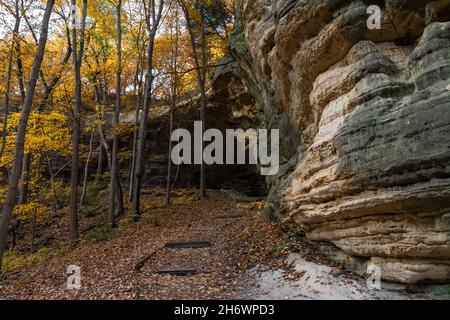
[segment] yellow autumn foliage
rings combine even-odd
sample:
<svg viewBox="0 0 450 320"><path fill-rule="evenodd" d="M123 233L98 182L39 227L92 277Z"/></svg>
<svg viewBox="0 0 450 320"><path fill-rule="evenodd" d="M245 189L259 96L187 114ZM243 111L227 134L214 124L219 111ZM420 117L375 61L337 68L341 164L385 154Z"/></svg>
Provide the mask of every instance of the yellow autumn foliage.
<svg viewBox="0 0 450 320"><path fill-rule="evenodd" d="M17 205L14 210L14 214L16 219L19 220L27 220L32 219L35 217L38 219L42 217L43 217L46 212L47 208L41 204L36 202L30 202L32 203L21 204Z"/></svg>
<svg viewBox="0 0 450 320"><path fill-rule="evenodd" d="M55 154L65 157L69 156L71 151L71 133L67 117L61 113L55 111L48 113L33 112L30 116L27 129L24 152L31 156L29 186L31 194L36 194L38 183L46 167L47 158L45 157ZM0 159L0 169L5 170L9 169L12 163L14 156L14 146L16 138L16 132L20 118L20 113L13 113L8 117L7 135L4 153Z"/></svg>
<svg viewBox="0 0 450 320"><path fill-rule="evenodd" d="M67 117L63 113L53 112L47 114L43 113L33 112L30 116L28 123L25 144L25 153L39 158L43 155L47 154L51 152L55 152L63 156L70 156L70 130ZM12 113L8 119L6 144L4 153L0 160L0 168L7 168L11 165L13 158L13 149L16 137L16 132L20 118L20 113Z"/></svg>

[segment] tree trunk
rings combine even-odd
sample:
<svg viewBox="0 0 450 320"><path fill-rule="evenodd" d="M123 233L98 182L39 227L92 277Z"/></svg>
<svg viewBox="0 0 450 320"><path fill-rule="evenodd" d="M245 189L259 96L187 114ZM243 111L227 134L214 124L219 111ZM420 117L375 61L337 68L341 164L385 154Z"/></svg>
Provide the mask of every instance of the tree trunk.
<svg viewBox="0 0 450 320"><path fill-rule="evenodd" d="M205 81L206 83L206 48L205 37L204 14L203 9L201 9L201 33L202 59L203 65L204 66L200 67L200 61L197 50L197 45L195 40L195 36L192 24L192 20L190 16L189 10L186 4L185 0L178 0L185 16L192 49L194 64L197 73L198 83L199 88L201 97L200 116L201 121L202 125L202 137L201 141L202 149L200 177L200 196L203 200L206 196L206 173L205 164L203 160L203 155L204 145L203 136L205 129L205 120L206 98Z"/></svg>
<svg viewBox="0 0 450 320"><path fill-rule="evenodd" d="M152 89L154 77L153 74L153 55L155 38L159 24L161 19L164 1L160 0L159 5L158 12L156 12L155 4L155 0L151 0L152 10L146 13L147 26L149 33L149 43L147 51L147 65L145 89L143 113L140 123L137 152L135 174L135 184L133 192L133 196L132 211L136 219L138 219L141 213L140 209L141 209L140 203L142 179L144 174L144 151L148 127L148 121L149 111L152 99Z"/></svg>
<svg viewBox="0 0 450 320"><path fill-rule="evenodd" d="M48 168L50 176L50 186L52 190L54 201L54 213L56 216L58 208L61 207L59 200L54 184L54 174L53 172L50 158L46 158L48 159Z"/></svg>
<svg viewBox="0 0 450 320"><path fill-rule="evenodd" d="M172 149L173 145L171 137L173 130L173 126L174 114L176 106L177 100L177 86L178 76L177 78L178 66L177 62L178 56L178 42L179 38L178 21L178 9L175 13L176 17L175 28L175 44L173 48L172 69L172 100L170 113L169 132L169 138L168 161L168 169L166 191L166 204L169 208L171 204L172 176L172 161L171 157Z"/></svg>
<svg viewBox="0 0 450 320"><path fill-rule="evenodd" d="M98 128L101 140L101 144L102 144L106 153L107 159L108 169L111 173L111 166L112 156L110 148L103 132L103 128L100 124ZM119 178L116 174L116 182L118 187L116 195L118 204L118 213L124 213L123 200L123 193ZM103 77L103 99L102 104L105 109L107 106L108 87L107 76L106 72L104 72ZM103 63L105 64L107 60L106 53L105 51L103 54ZM104 120L102 114L102 120Z"/></svg>
<svg viewBox="0 0 450 320"><path fill-rule="evenodd" d="M88 157L86 161L84 172L83 187L80 202L80 209L82 209L86 191L87 187L87 182L89 174L89 165L93 150L93 141L95 130L93 130L91 134L89 146L89 152Z"/></svg>
<svg viewBox="0 0 450 320"><path fill-rule="evenodd" d="M206 42L205 37L206 33L205 26L205 18L203 6L202 4L200 9L201 17L201 37L202 59L202 79L200 88L201 98L201 107L200 114L202 126L202 162L201 166L200 189L200 195L203 200L207 196L206 191L206 166L204 162L203 153L205 148L205 144L203 140L203 136L206 129L206 114L205 116L206 108L206 88L205 90L206 82L207 61L206 50Z"/></svg>
<svg viewBox="0 0 450 320"><path fill-rule="evenodd" d="M98 181L103 174L103 146L101 142L98 147L98 162L97 167L96 180Z"/></svg>
<svg viewBox="0 0 450 320"><path fill-rule="evenodd" d="M31 244L31 252L33 253L36 251L35 248L36 229L37 225L37 208L35 208L34 211L33 216L32 227Z"/></svg>
<svg viewBox="0 0 450 320"><path fill-rule="evenodd" d="M25 154L23 158L21 173L20 189L19 194L19 204L23 204L27 203L28 197L29 174L29 173L31 161L31 157L30 154Z"/></svg>
<svg viewBox="0 0 450 320"><path fill-rule="evenodd" d="M105 151L107 157L108 169L110 172L111 170L111 153L110 148L107 142L104 133L103 128L100 124L98 127L101 143L102 144Z"/></svg>
<svg viewBox="0 0 450 320"><path fill-rule="evenodd" d="M111 162L112 156L110 148L106 139L103 131L103 127L100 124L98 127L102 146L103 145L107 158L108 169L111 173ZM118 176L116 175L117 192L117 198L119 199L123 199L123 192L120 181ZM124 212L123 202L122 201L118 201L119 206L118 208L118 212Z"/></svg>
<svg viewBox="0 0 450 320"><path fill-rule="evenodd" d="M23 102L25 98L26 93L25 92L24 78L23 71L23 65L21 57L21 45L18 33L17 31L16 35L15 42L14 40L16 55L16 65L17 69L16 71L18 80L19 90L22 101ZM21 15L19 7L19 0L16 0L15 4L16 16L16 23L18 19L20 20Z"/></svg>
<svg viewBox="0 0 450 320"><path fill-rule="evenodd" d="M18 204L26 204L28 201L29 179L29 173L31 161L31 156L26 153L23 158L21 172L21 176L20 180L19 189ZM15 247L17 238L20 233L21 221L13 218L13 223L12 221L11 226L13 237L13 248Z"/></svg>
<svg viewBox="0 0 450 320"><path fill-rule="evenodd" d="M135 174L137 150L138 137L139 133L139 117L141 109L141 100L142 96L141 89L142 91L143 66L143 55L139 54L138 62L136 69L135 82L137 101L136 100L135 128L133 138L133 144L132 157L129 172L130 179L129 184L129 203L132 203L133 199L133 195L135 180ZM137 44L137 48L140 48L139 39L138 37Z"/></svg>
<svg viewBox="0 0 450 320"><path fill-rule="evenodd" d="M70 224L69 239L72 244L77 241L79 236L78 215L78 197L79 175L79 152L80 138L82 94L81 71L81 67L84 49L84 36L87 6L87 0L83 0L83 9L80 36L80 44L78 49L77 42L77 31L75 25L72 31L72 46L73 60L75 79L75 100L73 108L72 157L71 184L70 215ZM76 0L71 0L72 6L76 6Z"/></svg>
<svg viewBox="0 0 450 320"><path fill-rule="evenodd" d="M41 31L39 41L39 45L37 49L30 77L26 93L17 133L15 145L14 159L12 165L11 174L8 185L8 189L5 201L0 218L0 271L2 266L4 250L6 245L7 232L14 208L16 203L17 189L20 177L20 173L24 154L24 145L28 121L31 111L36 85L39 75L39 71L43 60L48 34L48 29L51 13L56 0L48 0L46 6L41 26Z"/></svg>
<svg viewBox="0 0 450 320"><path fill-rule="evenodd" d="M115 225L116 208L115 203L117 191L117 177L119 176L118 169L118 161L117 157L119 145L119 139L117 131L119 126L119 121L121 105L121 76L122 68L121 64L122 56L122 26L121 21L122 1L119 0L117 6L117 28L118 32L117 43L117 59L116 82L116 96L113 126L113 146L111 164L111 177L109 197L108 223L112 229ZM119 203L122 199L117 199Z"/></svg>
<svg viewBox="0 0 450 320"><path fill-rule="evenodd" d="M16 41L16 49L15 47L16 54L16 58L17 72L16 70L18 80L19 90L22 101L24 100L26 95L24 81L23 69L23 65L21 57L21 50L20 41Z"/></svg>
<svg viewBox="0 0 450 320"><path fill-rule="evenodd" d="M2 146L0 150L0 157L2 157L6 143L7 134L6 129L7 131L7 125L9 113L10 96L11 90L12 68L14 53L15 44L16 44L20 27L20 23L21 19L18 10L18 0L16 0L16 12L14 30L13 28L12 42L9 54L8 61L7 78L6 82L5 99L4 121L3 125L2 134Z"/></svg>

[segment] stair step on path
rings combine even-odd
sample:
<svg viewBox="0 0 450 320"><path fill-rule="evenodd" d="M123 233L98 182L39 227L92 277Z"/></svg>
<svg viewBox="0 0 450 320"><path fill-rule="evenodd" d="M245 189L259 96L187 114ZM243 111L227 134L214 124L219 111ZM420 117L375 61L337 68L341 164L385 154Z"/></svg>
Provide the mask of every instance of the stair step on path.
<svg viewBox="0 0 450 320"><path fill-rule="evenodd" d="M197 249L211 247L212 245L210 242L206 241L189 241L185 242L169 242L165 244L165 247L171 249Z"/></svg>
<svg viewBox="0 0 450 320"><path fill-rule="evenodd" d="M241 214L221 214L223 215L218 215L217 218L220 219L241 219L245 217L245 215Z"/></svg>
<svg viewBox="0 0 450 320"><path fill-rule="evenodd" d="M198 274L196 269L171 269L169 270L161 270L157 271L157 273L163 275L182 276L186 276Z"/></svg>

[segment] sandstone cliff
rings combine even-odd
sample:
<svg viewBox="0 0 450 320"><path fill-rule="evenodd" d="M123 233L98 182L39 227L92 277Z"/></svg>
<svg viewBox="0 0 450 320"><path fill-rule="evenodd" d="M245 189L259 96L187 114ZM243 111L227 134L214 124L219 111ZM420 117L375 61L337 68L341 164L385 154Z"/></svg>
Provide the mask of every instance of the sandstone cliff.
<svg viewBox="0 0 450 320"><path fill-rule="evenodd" d="M286 221L297 224L310 239L332 243L349 255L381 267L383 279L407 283L450 280L450 1L423 1L389 0L384 1L298 0L244 0L241 6L241 18L236 24L231 45L262 120L267 127L281 129L282 166L279 175L269 180L272 211ZM382 7L382 30L368 30L367 25L367 7L373 3Z"/></svg>

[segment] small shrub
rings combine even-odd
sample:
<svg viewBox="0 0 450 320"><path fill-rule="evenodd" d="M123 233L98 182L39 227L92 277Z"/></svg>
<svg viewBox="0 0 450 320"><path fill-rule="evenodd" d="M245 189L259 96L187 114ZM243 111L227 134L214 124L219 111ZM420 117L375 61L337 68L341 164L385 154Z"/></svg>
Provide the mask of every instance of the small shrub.
<svg viewBox="0 0 450 320"><path fill-rule="evenodd" d="M299 254L301 258L305 258L309 256L309 254L310 254L308 250L303 250L299 252Z"/></svg>
<svg viewBox="0 0 450 320"><path fill-rule="evenodd" d="M162 225L162 223L161 219L157 216L153 214L151 214L147 216L146 219L148 223L156 227L158 227Z"/></svg>
<svg viewBox="0 0 450 320"><path fill-rule="evenodd" d="M57 181L44 192L41 192L41 196L43 200L43 204L48 207L52 207L56 203L59 209L63 208L69 205L70 201L70 194L71 192L70 187L66 186L63 182Z"/></svg>
<svg viewBox="0 0 450 320"><path fill-rule="evenodd" d="M129 228L134 222L134 216L130 213L129 213L125 215L120 219L118 220L117 224L118 230L125 230Z"/></svg>
<svg viewBox="0 0 450 320"><path fill-rule="evenodd" d="M304 235L297 229L295 228L293 228L289 230L287 234L290 240L294 242L299 242L304 239Z"/></svg>
<svg viewBox="0 0 450 320"><path fill-rule="evenodd" d="M285 244L281 242L274 242L276 243L272 243L267 246L267 252L272 255L276 256L280 256L286 248L287 247L286 244Z"/></svg>
<svg viewBox="0 0 450 320"><path fill-rule="evenodd" d="M87 183L86 190L86 196L85 194L86 203L94 204L99 196L103 195L104 191L108 188L107 184L102 181L103 180L95 181L95 180Z"/></svg>
<svg viewBox="0 0 450 320"><path fill-rule="evenodd" d="M3 270L8 271L14 271L20 269L21 269L27 266L27 264L25 256L16 253L16 252L10 250L5 252L3 259Z"/></svg>
<svg viewBox="0 0 450 320"><path fill-rule="evenodd" d="M47 247L52 245L52 243L55 239L51 237L46 238L38 239L37 239L35 243L35 247L38 252L39 250Z"/></svg>
<svg viewBox="0 0 450 320"><path fill-rule="evenodd" d="M31 266L44 260L53 255L58 254L51 248L45 247L40 249L34 253L27 255L20 254L14 251L6 251L4 255L3 270L8 271L14 271L22 269Z"/></svg>
<svg viewBox="0 0 450 320"><path fill-rule="evenodd" d="M94 242L101 242L106 241L111 237L112 233L112 229L103 226L94 229L89 232L88 231L87 238L88 240Z"/></svg>
<svg viewBox="0 0 450 320"><path fill-rule="evenodd" d="M278 220L273 209L269 207L266 207L264 211L265 212L265 216L267 220L268 221L273 222L277 222Z"/></svg>
<svg viewBox="0 0 450 320"><path fill-rule="evenodd" d="M88 217L95 217L99 215L102 211L101 210L101 206L94 205L90 206L86 206L82 208L82 213Z"/></svg>

